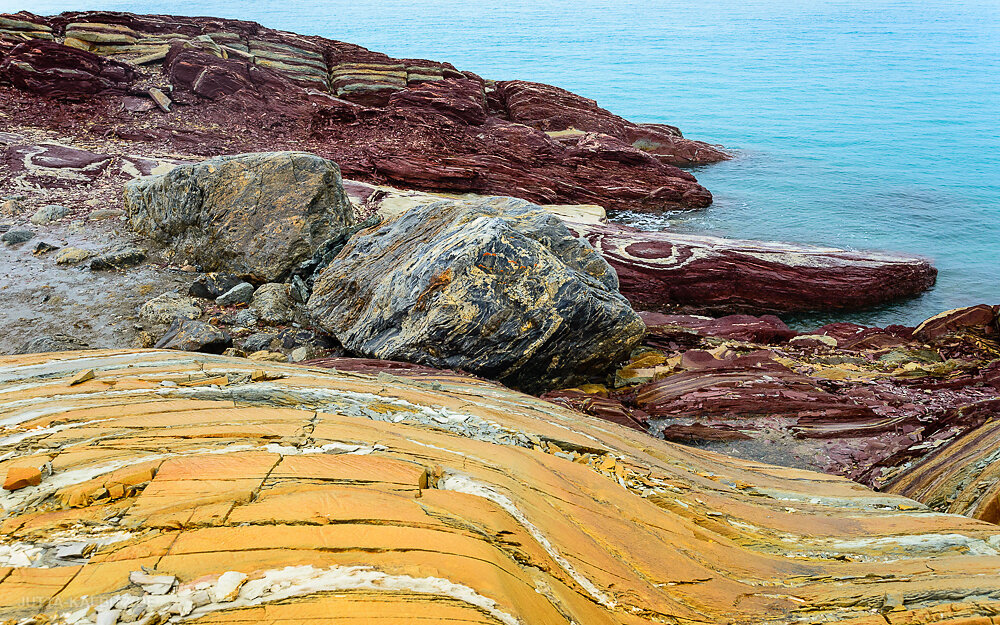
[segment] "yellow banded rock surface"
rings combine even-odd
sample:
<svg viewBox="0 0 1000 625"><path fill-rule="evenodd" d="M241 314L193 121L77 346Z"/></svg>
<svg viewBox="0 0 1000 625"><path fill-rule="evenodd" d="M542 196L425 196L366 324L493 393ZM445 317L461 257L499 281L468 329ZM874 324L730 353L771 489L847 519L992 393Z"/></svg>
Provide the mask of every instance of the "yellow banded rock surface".
<svg viewBox="0 0 1000 625"><path fill-rule="evenodd" d="M484 624L719 623L994 623L1000 612L1000 527L934 511L900 496L877 494L842 478L729 458L668 443L479 380L446 375L409 379L166 351L97 351L0 357L0 476L37 467L42 481L3 493L0 547L0 620L66 623L480 623Z"/></svg>

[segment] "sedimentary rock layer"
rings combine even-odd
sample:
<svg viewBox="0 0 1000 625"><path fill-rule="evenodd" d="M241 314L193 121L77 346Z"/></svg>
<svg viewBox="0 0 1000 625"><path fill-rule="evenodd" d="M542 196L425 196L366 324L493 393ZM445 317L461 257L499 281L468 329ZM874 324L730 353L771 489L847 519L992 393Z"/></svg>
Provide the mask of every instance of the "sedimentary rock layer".
<svg viewBox="0 0 1000 625"><path fill-rule="evenodd" d="M995 521L998 490L996 486L996 415L1000 405L1000 331L994 306L977 306L940 313L914 329L901 326L872 328L846 323L830 324L809 332L793 332L776 319L734 315L718 319L642 312L648 330L642 345L606 386L593 384L546 393L543 397L606 419L635 426L671 440L682 441L756 459L794 466L806 466L842 475L871 486L909 496L938 509Z"/></svg>
<svg viewBox="0 0 1000 625"><path fill-rule="evenodd" d="M644 232L613 224L574 224L570 226L601 252L618 273L622 291L637 309L651 310L678 309L706 312L784 312L865 308L920 293L935 284L937 270L925 259L909 256L783 243L730 239L665 232Z"/></svg>
<svg viewBox="0 0 1000 625"><path fill-rule="evenodd" d="M543 203L599 203L610 209L654 210L703 208L711 203L711 194L678 165L705 164L730 157L714 146L684 138L674 127L634 124L598 107L594 101L551 86L520 81L495 82L432 60L396 59L351 44L268 29L252 22L88 11L44 18L27 13L4 17L0 25L0 83L8 81L17 87L0 87L0 104L16 119L143 142L156 141L205 154L245 152L263 149L309 149L336 160L347 175L419 188L512 195ZM72 105L49 98L80 100Z"/></svg>
<svg viewBox="0 0 1000 625"><path fill-rule="evenodd" d="M179 616L199 623L268 622L380 622L571 623L756 623L847 622L860 624L983 623L1000 612L1000 531L991 523L929 512L911 499L871 492L844 479L729 458L667 443L481 381L462 379L411 380L183 353L146 351L69 353L0 358L0 415L5 428L0 472L19 481L4 496L0 613L13 620L43 614L60 623Z"/></svg>

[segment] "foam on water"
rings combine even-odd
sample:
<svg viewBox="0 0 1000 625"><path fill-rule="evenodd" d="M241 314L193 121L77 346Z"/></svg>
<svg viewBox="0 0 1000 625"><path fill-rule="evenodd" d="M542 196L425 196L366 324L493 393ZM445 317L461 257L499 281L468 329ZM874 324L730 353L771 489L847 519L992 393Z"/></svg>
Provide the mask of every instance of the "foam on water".
<svg viewBox="0 0 1000 625"><path fill-rule="evenodd" d="M354 0L349 3L317 0L236 2L218 0L0 0L0 8L50 14L65 10L104 9L220 16L257 20L268 26L354 42L395 56L440 59L491 78L522 78L555 84L595 99L603 106L636 121L673 123L690 137L727 145L740 153L735 161L698 169L695 174L715 195L715 205L700 214L643 221L645 228L677 227L683 231L908 252L929 256L941 271L937 287L922 297L871 312L823 317L882 323L914 323L943 309L980 302L1000 303L1000 283L993 274L1000 247L1000 8L996 0L955 0L946 3L875 0L624 0L609 2L594 0L509 0L499 5L479 0Z"/></svg>

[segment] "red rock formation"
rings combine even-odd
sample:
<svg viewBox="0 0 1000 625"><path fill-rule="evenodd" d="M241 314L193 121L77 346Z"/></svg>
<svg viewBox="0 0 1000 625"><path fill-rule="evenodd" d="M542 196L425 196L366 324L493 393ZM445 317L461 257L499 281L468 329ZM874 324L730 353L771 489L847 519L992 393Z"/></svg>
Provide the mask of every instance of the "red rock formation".
<svg viewBox="0 0 1000 625"><path fill-rule="evenodd" d="M897 255L790 244L729 239L664 232L645 232L613 224L570 224L577 233L587 238L618 272L622 291L636 308L648 310L682 310L687 312L744 311L756 313L846 309L874 306L922 292L934 284L937 271L924 259Z"/></svg>
<svg viewBox="0 0 1000 625"><path fill-rule="evenodd" d="M703 337L715 337L759 343L775 343L784 342L798 334L778 318L771 315L756 317L749 315L731 315L716 319L686 315L667 315L649 312L639 312L640 316L647 325L648 337L659 341L677 339L679 334L690 333Z"/></svg>
<svg viewBox="0 0 1000 625"><path fill-rule="evenodd" d="M596 102L551 85L522 81L504 81L496 83L496 101L510 120L549 132L572 131L592 132L611 136L652 155L666 164L685 166L713 163L731 158L729 154L707 143L685 139L677 128L660 124L634 124L599 107Z"/></svg>
<svg viewBox="0 0 1000 625"><path fill-rule="evenodd" d="M45 31L81 51L49 42L23 44L43 52L22 59L31 69L76 68L84 61L103 64L88 71L88 84L69 87L34 78L34 71L11 69L9 79L18 87L32 89L33 96L0 87L0 103L17 120L78 129L84 119L93 130L133 141L166 141L178 149L206 154L302 147L337 161L346 174L357 178L433 190L455 190L515 196L543 203L598 203L609 209L653 211L702 208L711 204L711 194L675 164L715 162L729 156L705 144L684 139L667 127L637 126L598 107L594 102L549 86L530 83L496 83L433 61L394 58L350 44L274 31L253 23L231 20L90 12L65 14L49 19L20 15L12 38ZM148 71L141 87L156 86L167 92L176 105L166 119L144 110L134 99L129 101L89 100L71 109L40 101L35 94L62 95L126 89L135 74L125 64L101 60L108 53ZM538 97L559 93L559 103L540 109L525 95L530 91ZM560 128L571 122L580 131L550 136L544 128ZM121 115L121 106L136 114ZM155 70L161 62L164 79ZM93 74L105 80L94 85Z"/></svg>
<svg viewBox="0 0 1000 625"><path fill-rule="evenodd" d="M817 414L840 423L868 423L880 420L871 409L847 398L834 395L824 390L806 376L794 372L770 358L770 352L762 351L743 356L732 355L719 359L704 351L692 350L684 353L681 366L687 370L638 387L635 392L634 403L652 418L686 421L693 418L703 425L716 423L730 427L735 422L759 416L802 418ZM822 430L811 429L804 432L806 436L823 436Z"/></svg>
<svg viewBox="0 0 1000 625"><path fill-rule="evenodd" d="M22 43L7 52L0 62L0 80L6 79L20 89L57 98L79 98L112 92L122 93L127 90L136 77L136 72L131 66L80 50L49 41L38 40Z"/></svg>
<svg viewBox="0 0 1000 625"><path fill-rule="evenodd" d="M566 395L574 409L620 422L620 415L642 410L649 431L662 437L796 466L804 465L849 477L864 484L914 498L937 509L997 522L1000 508L1000 489L996 489L1000 400L1000 335L994 306L978 306L941 313L920 325L918 331L900 326L869 328L855 324L830 324L808 335L771 335L782 327L773 320L736 315L720 319L641 313L650 330L643 347L635 351L629 364L615 373L613 387L585 387L550 393L554 397Z"/></svg>

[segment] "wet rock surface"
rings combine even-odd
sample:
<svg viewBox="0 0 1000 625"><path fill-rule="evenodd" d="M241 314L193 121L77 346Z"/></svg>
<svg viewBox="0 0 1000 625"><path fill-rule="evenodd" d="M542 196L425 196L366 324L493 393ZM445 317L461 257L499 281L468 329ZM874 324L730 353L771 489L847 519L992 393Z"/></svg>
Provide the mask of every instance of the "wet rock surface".
<svg viewBox="0 0 1000 625"><path fill-rule="evenodd" d="M216 157L198 164L178 167L166 174L129 183L125 190L125 203L133 230L168 246L181 262L198 263L211 270L223 271L261 282L284 279L296 265L310 257L320 245L354 223L353 209L343 193L339 169L336 164L311 154L287 152Z"/></svg>
<svg viewBox="0 0 1000 625"><path fill-rule="evenodd" d="M163 620L181 614L208 624L260 618L303 623L333 614L343 623L370 623L373 609L382 619L508 623L633 623L679 619L693 623L885 622L883 612L899 623L983 622L998 610L998 526L959 516L930 514L921 504L897 495L876 493L841 478L761 464L667 443L480 380L440 373L433 378L324 369L164 351L102 352L0 358L0 412L8 423L0 469L3 478L32 474L24 487L4 493L5 525L0 607L6 617L68 621L81 609L104 622L118 611L137 621ZM89 369L95 377L70 387L78 373Z"/></svg>
<svg viewBox="0 0 1000 625"><path fill-rule="evenodd" d="M590 246L573 237L559 219L539 207L520 200L497 198L465 202L443 202L415 208L381 227L358 233L318 277L308 307L314 322L359 355L467 370L523 389L542 389L583 380L604 370L626 355L641 337L644 326L618 292L616 274Z"/></svg>
<svg viewBox="0 0 1000 625"><path fill-rule="evenodd" d="M175 318L196 319L202 315L202 310L193 299L175 292L166 292L148 301L139 308L139 317L152 323L161 324L171 324Z"/></svg>
<svg viewBox="0 0 1000 625"><path fill-rule="evenodd" d="M105 271L110 270L123 269L137 265L143 262L147 257L146 251L140 248L134 247L122 247L97 257L90 261L90 269L94 271Z"/></svg>

